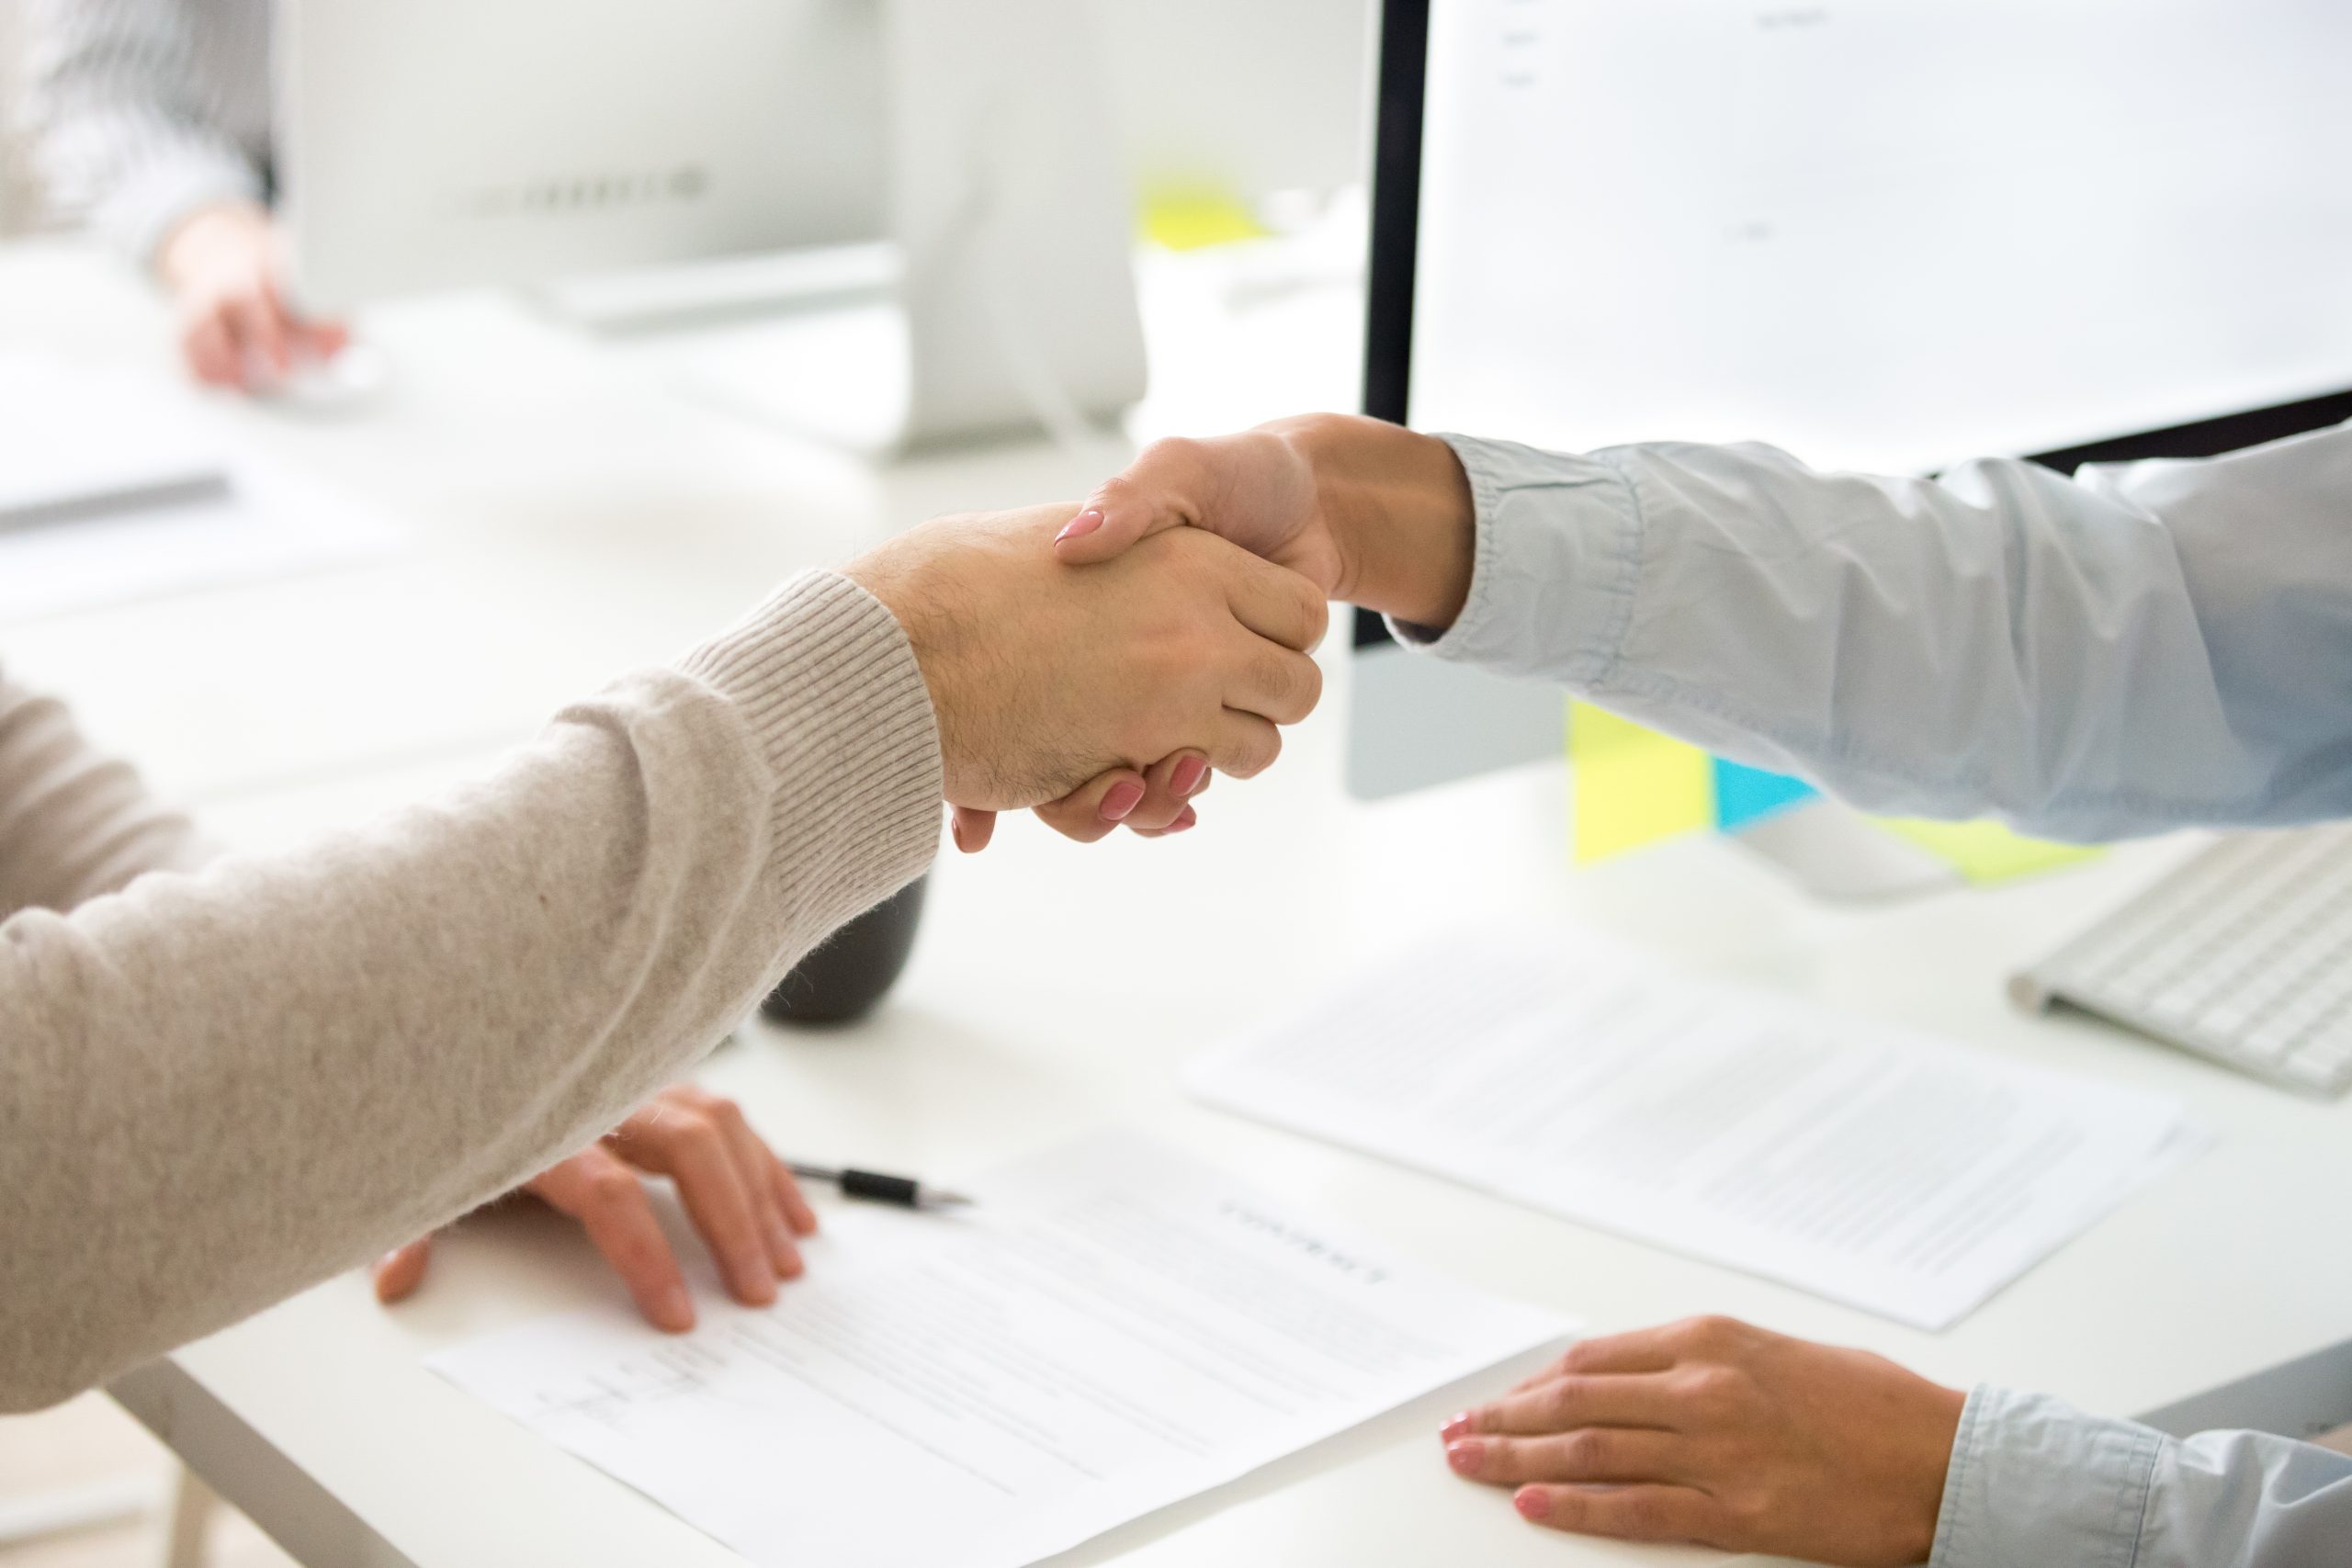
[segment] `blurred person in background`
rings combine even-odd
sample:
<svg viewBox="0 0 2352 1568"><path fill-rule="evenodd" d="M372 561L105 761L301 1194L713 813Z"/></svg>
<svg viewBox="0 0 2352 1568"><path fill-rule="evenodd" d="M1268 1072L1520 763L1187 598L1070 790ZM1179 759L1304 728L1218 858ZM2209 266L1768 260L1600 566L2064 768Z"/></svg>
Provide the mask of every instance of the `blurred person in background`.
<svg viewBox="0 0 2352 1568"><path fill-rule="evenodd" d="M53 210L71 221L86 224L166 289L178 310L181 348L191 373L209 385L268 391L303 365L333 358L347 342L342 324L304 319L285 298L278 233L271 217L270 0L26 0L28 117L34 164Z"/></svg>

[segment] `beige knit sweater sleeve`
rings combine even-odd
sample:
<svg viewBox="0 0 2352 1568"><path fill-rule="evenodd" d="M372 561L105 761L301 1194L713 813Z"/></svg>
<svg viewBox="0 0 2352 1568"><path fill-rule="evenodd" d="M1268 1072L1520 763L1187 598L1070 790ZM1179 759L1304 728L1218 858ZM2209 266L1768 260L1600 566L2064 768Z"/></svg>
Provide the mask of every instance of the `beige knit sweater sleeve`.
<svg viewBox="0 0 2352 1568"><path fill-rule="evenodd" d="M56 707L0 685L0 894L16 911L0 927L0 1410L46 1404L362 1261L499 1193L594 1136L710 1047L815 942L922 871L936 846L941 782L933 710L910 648L888 610L843 577L812 573L673 669L634 676L560 714L538 740L472 786L290 853L223 857L195 872L134 873L193 860L190 830L147 802L125 770L90 756Z"/></svg>

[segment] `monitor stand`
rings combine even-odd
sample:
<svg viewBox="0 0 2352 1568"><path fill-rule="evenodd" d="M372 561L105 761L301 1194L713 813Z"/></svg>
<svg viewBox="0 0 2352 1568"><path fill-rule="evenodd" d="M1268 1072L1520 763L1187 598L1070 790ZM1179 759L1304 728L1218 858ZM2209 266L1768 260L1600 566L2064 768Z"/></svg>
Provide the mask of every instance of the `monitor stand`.
<svg viewBox="0 0 2352 1568"><path fill-rule="evenodd" d="M1133 265L1134 209L1107 127L1115 123L1088 0L886 0L889 240L879 245L670 270L701 278L700 292L606 280L541 292L559 312L594 328L697 398L763 423L806 432L860 451L890 452L1038 431L1081 442L1143 396L1147 370Z"/></svg>
<svg viewBox="0 0 2352 1568"><path fill-rule="evenodd" d="M1740 829L1733 838L1815 897L1829 902L1871 902L1910 897L1959 886L1963 879L1951 864L1884 831L1848 807L1822 797L1803 803Z"/></svg>

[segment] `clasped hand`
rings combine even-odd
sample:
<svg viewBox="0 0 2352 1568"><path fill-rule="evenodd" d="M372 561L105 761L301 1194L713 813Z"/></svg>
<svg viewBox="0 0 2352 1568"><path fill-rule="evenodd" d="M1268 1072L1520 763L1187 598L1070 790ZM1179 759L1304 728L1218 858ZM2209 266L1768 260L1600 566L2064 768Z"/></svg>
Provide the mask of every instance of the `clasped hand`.
<svg viewBox="0 0 2352 1568"><path fill-rule="evenodd" d="M1201 529L1169 531L1104 561L1077 565L1057 558L1053 543L1078 510L1068 505L938 520L910 531L852 565L847 572L892 611L910 640L937 713L946 800L956 809L957 840L967 852L984 845L995 811L1032 807L1074 838L1098 838L1123 820L1148 830L1180 830L1211 769L1246 778L1272 764L1282 747L1277 727L1304 719L1320 697L1321 673L1310 655L1329 623L1324 590L1316 581Z"/></svg>

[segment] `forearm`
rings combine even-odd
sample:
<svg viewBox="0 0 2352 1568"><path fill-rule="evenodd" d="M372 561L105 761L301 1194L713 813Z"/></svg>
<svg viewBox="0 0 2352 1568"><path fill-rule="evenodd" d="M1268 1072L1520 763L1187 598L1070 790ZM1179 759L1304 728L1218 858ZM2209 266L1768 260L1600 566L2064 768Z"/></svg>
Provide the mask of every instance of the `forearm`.
<svg viewBox="0 0 2352 1568"><path fill-rule="evenodd" d="M375 825L279 857L227 857L195 876L153 876L64 914L23 913L0 930L0 1186L11 1195L0 1245L0 1408L42 1404L238 1317L455 1216L580 1145L709 1047L812 943L921 870L935 841L941 774L924 680L889 612L843 579L810 577L674 671L637 677L561 714L543 738L482 783Z"/></svg>
<svg viewBox="0 0 2352 1568"><path fill-rule="evenodd" d="M2204 822L2289 823L2352 810L2352 684L2328 675L2352 649L2352 534L2337 522L2352 484L2352 431L2337 430L2205 463L2143 464L2070 479L2020 461L1978 462L1938 481L1818 473L1770 448L1653 445L1576 457L1459 440L1476 500L1475 565L1464 610L1432 647L1441 655L1560 682L1602 704L1746 761L1800 773L1871 808L1945 818L1993 813L2059 836L2098 838Z"/></svg>
<svg viewBox="0 0 2352 1568"><path fill-rule="evenodd" d="M206 846L187 817L156 802L131 768L90 746L62 705L0 679L0 918L24 908L69 909L99 894L119 890L141 874L161 870L194 870L206 857Z"/></svg>
<svg viewBox="0 0 2352 1568"><path fill-rule="evenodd" d="M2278 1568L2335 1561L2352 1536L2352 1460L2284 1438L2249 1432L2207 1433L2180 1442L2132 1422L2088 1416L2052 1399L1982 1387L1970 1395L1948 1475L1931 1568L2002 1568L2014 1563L2131 1563L2139 1568L2199 1568L2214 1563Z"/></svg>

